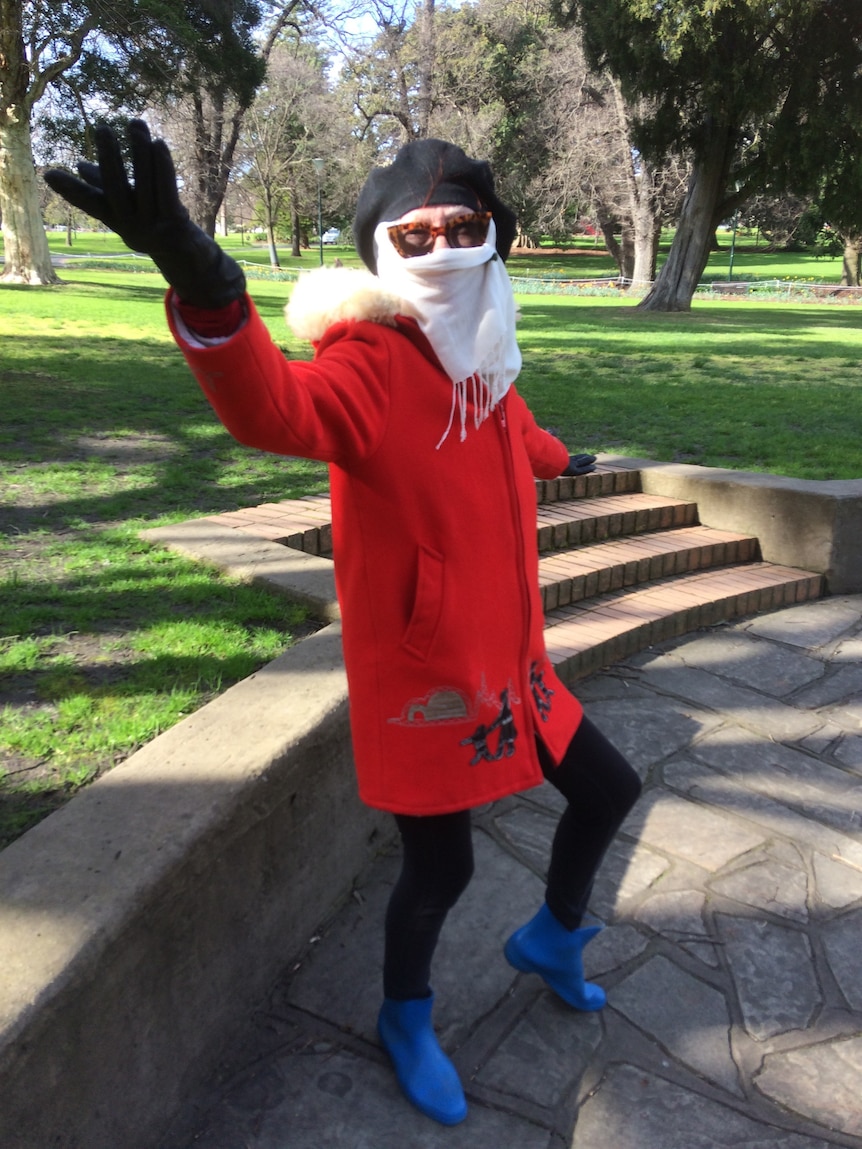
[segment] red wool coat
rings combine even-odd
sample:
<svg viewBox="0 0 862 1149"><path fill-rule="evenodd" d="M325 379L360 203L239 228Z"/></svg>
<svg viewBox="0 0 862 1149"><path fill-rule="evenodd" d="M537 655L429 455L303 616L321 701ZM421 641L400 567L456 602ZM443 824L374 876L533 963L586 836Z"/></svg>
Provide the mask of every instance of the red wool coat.
<svg viewBox="0 0 862 1149"><path fill-rule="evenodd" d="M460 418L437 450L451 414L452 385L414 321L393 317L380 323L350 318L329 325L316 345L314 362L288 361L274 344L249 299L249 321L228 341L216 347L193 346L168 308L173 334L218 417L238 441L272 452L323 460L330 464L334 558L349 690L354 756L361 799L371 806L403 814L435 814L473 807L542 782L534 736L539 735L555 761L560 761L581 719L581 706L557 678L545 653L538 571L534 477L556 478L569 462L564 444L539 428L514 386L488 419L476 429L468 407L466 439L460 440Z"/></svg>

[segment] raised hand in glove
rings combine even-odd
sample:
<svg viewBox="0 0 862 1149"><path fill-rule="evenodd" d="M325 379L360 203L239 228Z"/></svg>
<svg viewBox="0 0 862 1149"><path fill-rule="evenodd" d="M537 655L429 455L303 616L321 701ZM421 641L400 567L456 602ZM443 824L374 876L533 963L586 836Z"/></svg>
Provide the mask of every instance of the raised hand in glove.
<svg viewBox="0 0 862 1149"><path fill-rule="evenodd" d="M129 180L117 135L105 124L95 129L98 164L78 163L80 179L61 169L46 170L44 179L55 192L74 206L104 223L132 249L149 255L183 302L202 309L222 309L241 297L245 290L245 278L239 266L218 244L193 222L179 198L174 162L164 140L152 139L147 125L141 120L130 121L127 131L131 155L133 181Z"/></svg>
<svg viewBox="0 0 862 1149"><path fill-rule="evenodd" d="M562 476L574 476L586 474L595 471L595 466L596 456L591 454L583 454L570 456L569 464L566 469L562 472Z"/></svg>

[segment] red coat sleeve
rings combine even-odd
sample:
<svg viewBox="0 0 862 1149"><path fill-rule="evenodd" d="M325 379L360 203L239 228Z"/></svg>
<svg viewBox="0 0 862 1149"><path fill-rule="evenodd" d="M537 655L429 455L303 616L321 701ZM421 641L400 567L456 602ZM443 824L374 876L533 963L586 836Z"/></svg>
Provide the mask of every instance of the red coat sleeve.
<svg viewBox="0 0 862 1149"><path fill-rule="evenodd" d="M201 346L186 338L168 301L168 320L174 338L219 419L236 439L247 445L274 453L306 457L344 465L367 458L378 446L385 429L388 409L391 347L384 329L372 323L339 323L330 328L319 345L314 362L289 361L272 340L250 298L246 297L248 320L231 338L212 346Z"/></svg>
<svg viewBox="0 0 862 1149"><path fill-rule="evenodd" d="M569 452L563 443L550 433L538 427L532 414L523 398L512 387L510 405L515 407L518 415L526 449L535 477L541 479L550 479L558 477L569 464Z"/></svg>

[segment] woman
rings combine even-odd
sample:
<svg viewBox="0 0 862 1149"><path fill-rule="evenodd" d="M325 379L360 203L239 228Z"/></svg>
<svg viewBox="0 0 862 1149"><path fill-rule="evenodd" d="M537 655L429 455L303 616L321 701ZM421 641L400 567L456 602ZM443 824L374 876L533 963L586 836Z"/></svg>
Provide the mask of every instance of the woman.
<svg viewBox="0 0 862 1149"><path fill-rule="evenodd" d="M368 272L322 270L297 286L287 315L296 333L315 342L314 362L289 362L275 346L247 295L241 269L190 221L178 198L170 151L139 120L128 127L134 182L128 180L118 141L108 129L98 130L99 165L79 164L80 180L59 170L45 173L51 187L154 259L169 282L168 319L180 349L222 422L238 440L264 450L324 460L330 465L334 555L359 793L367 804L394 813L401 836L404 862L387 910L380 1033L404 1093L422 1112L447 1125L464 1120L467 1108L458 1074L433 1034L430 968L440 929L473 874L470 809L548 780L568 799L552 847L545 905L506 942L505 956L516 969L538 973L562 999L581 1011L602 1008L604 991L584 981L580 952L599 927L581 925L595 874L608 845L640 792L636 774L590 722L555 673L545 651L538 581L534 480L591 468L592 456L571 457L561 442L538 428L513 385L520 369L511 286L504 266L515 232L515 216L497 197L490 168L442 140L419 140L404 146L390 166L373 170L358 199L353 235Z"/></svg>

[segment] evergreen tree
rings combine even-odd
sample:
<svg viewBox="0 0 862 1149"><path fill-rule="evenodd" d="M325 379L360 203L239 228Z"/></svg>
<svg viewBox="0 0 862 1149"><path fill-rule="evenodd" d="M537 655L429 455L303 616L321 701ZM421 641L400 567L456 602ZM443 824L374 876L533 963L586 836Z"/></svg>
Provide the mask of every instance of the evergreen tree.
<svg viewBox="0 0 862 1149"><path fill-rule="evenodd" d="M653 160L671 153L691 155L691 175L671 252L642 307L659 310L687 310L707 260L717 226L756 192L803 188L830 166L836 133L858 106L862 81L862 6L855 0L661 0L556 0L558 19L581 26L587 55L595 68L606 68L616 77L629 101L646 96L648 112L634 126L636 146Z"/></svg>

